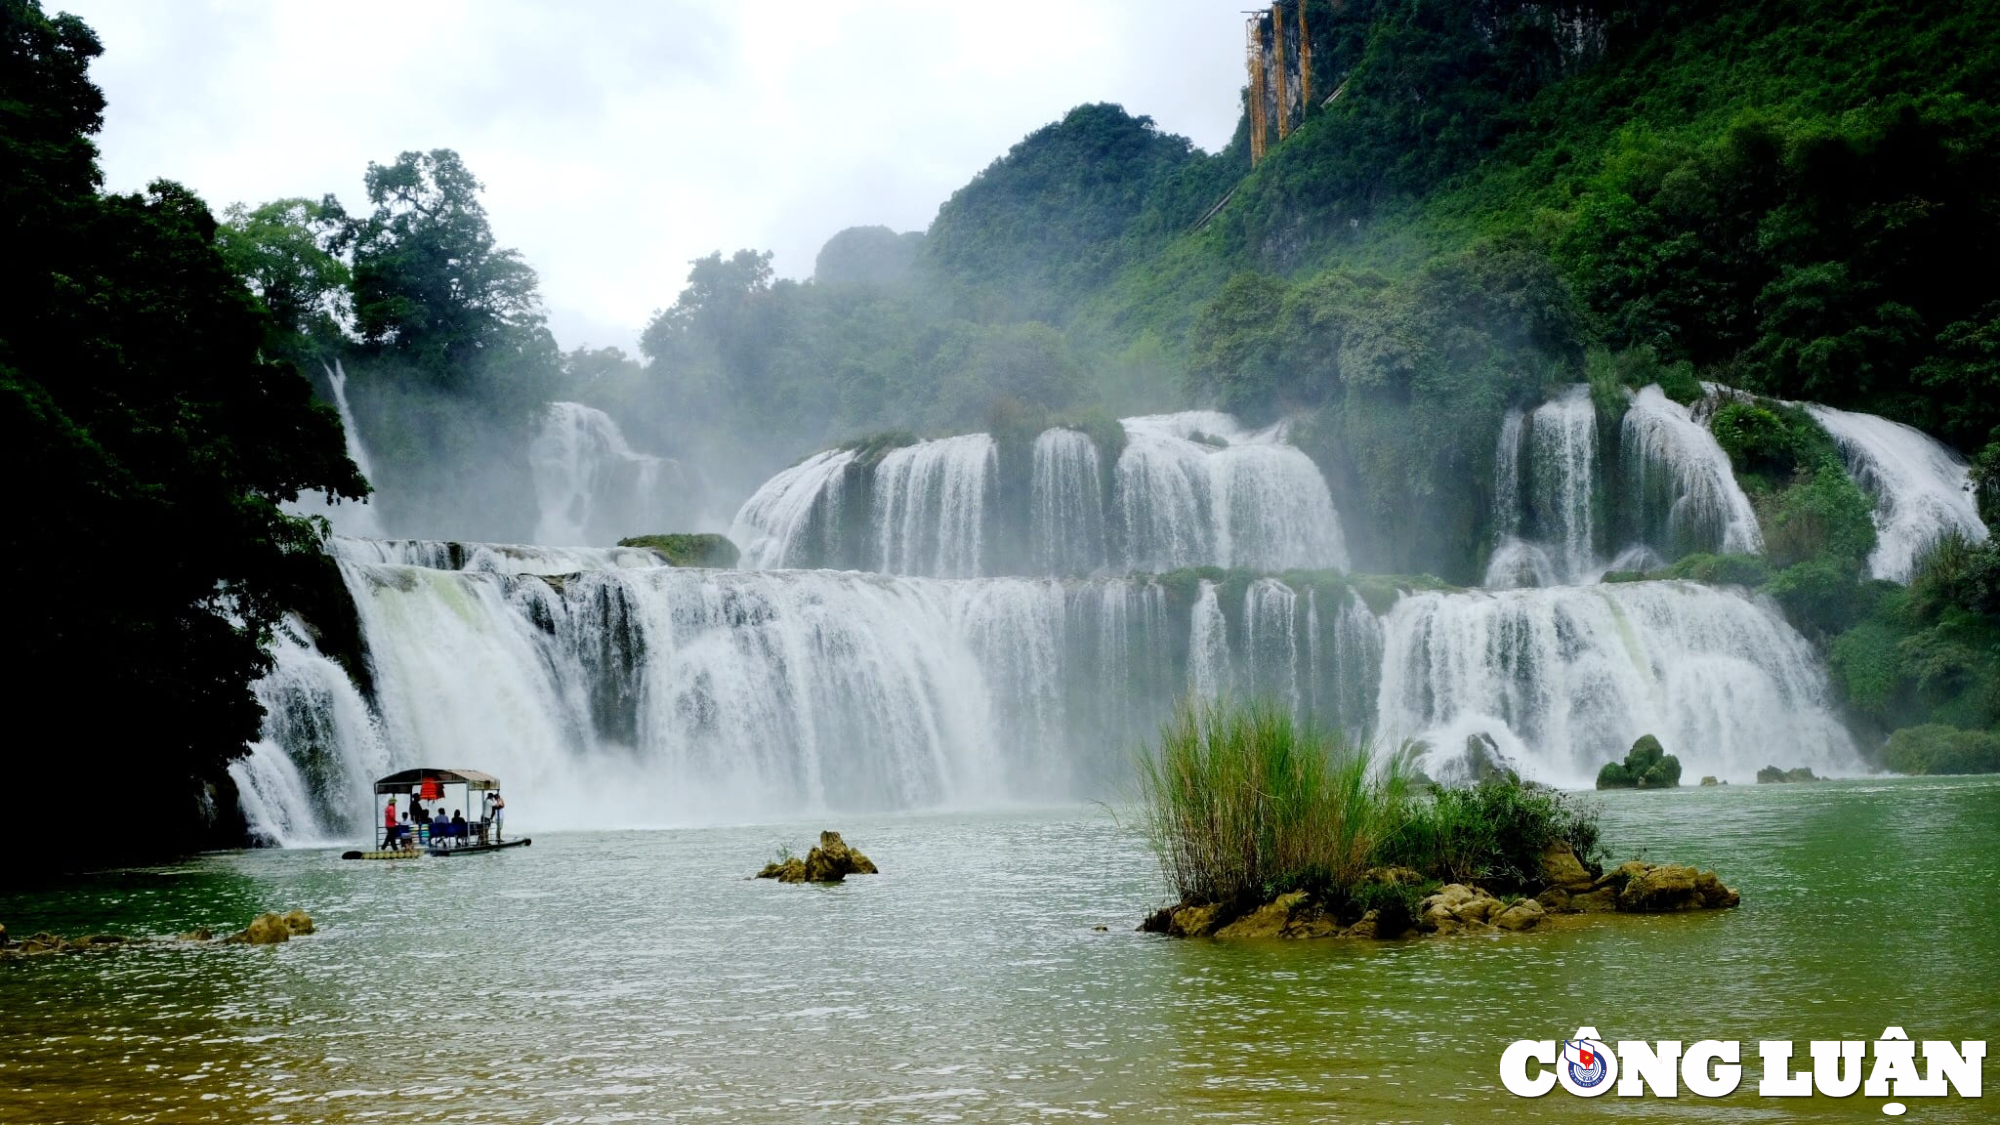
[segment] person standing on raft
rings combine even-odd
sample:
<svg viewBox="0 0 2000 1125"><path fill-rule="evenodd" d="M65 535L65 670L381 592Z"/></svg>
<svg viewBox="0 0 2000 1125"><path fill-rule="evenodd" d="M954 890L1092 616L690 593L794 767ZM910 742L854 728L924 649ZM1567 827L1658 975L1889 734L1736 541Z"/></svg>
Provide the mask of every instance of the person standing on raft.
<svg viewBox="0 0 2000 1125"><path fill-rule="evenodd" d="M488 808L487 819L491 822L495 843L499 842L504 838L502 833L504 809L506 803L503 796L496 790L487 795Z"/></svg>

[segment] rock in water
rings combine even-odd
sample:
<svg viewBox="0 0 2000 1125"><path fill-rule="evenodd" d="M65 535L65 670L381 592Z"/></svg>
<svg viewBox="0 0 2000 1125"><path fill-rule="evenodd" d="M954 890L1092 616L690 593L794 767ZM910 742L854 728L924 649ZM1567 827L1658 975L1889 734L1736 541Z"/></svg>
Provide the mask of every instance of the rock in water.
<svg viewBox="0 0 2000 1125"><path fill-rule="evenodd" d="M1635 861L1624 865L1606 877L1606 889L1616 886L1616 908L1622 912L1659 913L1728 908L1738 906L1741 898L1736 891L1723 885L1714 872L1703 872L1686 865L1650 865Z"/></svg>
<svg viewBox="0 0 2000 1125"><path fill-rule="evenodd" d="M274 912L267 912L254 919L246 929L223 939L226 944L277 944L289 941L293 934L284 917Z"/></svg>
<svg viewBox="0 0 2000 1125"><path fill-rule="evenodd" d="M775 861L767 865L757 873L756 877L774 879L783 883L797 883L805 881L805 868L804 861L794 856L790 856L780 861Z"/></svg>
<svg viewBox="0 0 2000 1125"><path fill-rule="evenodd" d="M1820 780L1809 767L1800 767L1789 770L1782 770L1774 766L1766 766L1757 772L1757 782L1761 784L1782 783L1811 782Z"/></svg>
<svg viewBox="0 0 2000 1125"><path fill-rule="evenodd" d="M1519 931L1533 928L1545 918L1545 911L1537 901L1532 899L1521 899L1492 918L1492 924L1501 929Z"/></svg>
<svg viewBox="0 0 2000 1125"><path fill-rule="evenodd" d="M1542 857L1543 881L1552 888L1559 888L1571 894L1589 891L1596 877L1581 863L1568 843L1558 840L1548 845Z"/></svg>
<svg viewBox="0 0 2000 1125"><path fill-rule="evenodd" d="M1651 735L1643 735L1635 742L1622 763L1607 763L1597 776L1596 787L1601 790L1619 788L1672 788L1678 786L1682 768L1677 756L1666 754L1658 739Z"/></svg>
<svg viewBox="0 0 2000 1125"><path fill-rule="evenodd" d="M822 831L819 845L812 848L803 860L789 856L781 861L771 863L757 873L757 878L771 878L784 883L814 882L827 883L842 882L847 875L878 874L878 869L868 857L847 845L838 832Z"/></svg>
<svg viewBox="0 0 2000 1125"><path fill-rule="evenodd" d="M1517 766L1504 752L1490 733L1478 732L1467 737L1462 754L1452 759L1433 753L1427 763L1431 768L1427 771L1436 784L1452 787L1476 785L1484 781L1519 777Z"/></svg>

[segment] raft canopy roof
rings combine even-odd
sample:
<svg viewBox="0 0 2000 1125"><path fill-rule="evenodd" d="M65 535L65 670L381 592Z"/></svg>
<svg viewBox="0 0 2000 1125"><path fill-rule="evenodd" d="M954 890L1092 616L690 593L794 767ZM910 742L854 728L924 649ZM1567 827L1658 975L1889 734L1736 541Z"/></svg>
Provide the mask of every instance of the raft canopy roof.
<svg viewBox="0 0 2000 1125"><path fill-rule="evenodd" d="M480 771L431 768L417 768L402 771L377 780L374 785L376 795L400 794L427 781L433 781L440 785L464 785L471 791L496 790L501 786L498 778Z"/></svg>

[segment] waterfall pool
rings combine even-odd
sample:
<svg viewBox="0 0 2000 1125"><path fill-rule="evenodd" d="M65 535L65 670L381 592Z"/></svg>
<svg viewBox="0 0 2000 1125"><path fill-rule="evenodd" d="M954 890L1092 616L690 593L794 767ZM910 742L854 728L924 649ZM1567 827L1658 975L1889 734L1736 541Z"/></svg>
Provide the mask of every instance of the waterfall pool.
<svg viewBox="0 0 2000 1125"><path fill-rule="evenodd" d="M1407 942L1214 945L1136 934L1131 927L1165 896L1154 861L1129 828L1103 809L816 820L729 829L536 833L537 846L505 855L403 864L340 863L337 848L225 853L0 893L0 918L16 938L34 930L170 934L200 926L235 929L261 909L308 909L320 933L276 947L167 944L0 962L0 1121L1004 1121L1080 1117L1116 1120L1403 1121L1658 1119L1689 1111L1711 1121L1872 1119L1881 1099L1759 1099L1755 1040L1872 1039L1897 1024L1913 1039L2000 1039L2000 778L1856 781L1605 794L1605 834L1616 855L1711 865L1744 894L1740 910L1700 916L1616 917L1572 931ZM1737 1094L1721 1100L1514 1098L1499 1087L1498 1057L1512 1039L1565 1037L1587 1023L1611 1039L1744 1040L1746 1070ZM799 849L819 827L837 827L884 871L833 888L749 880L781 842ZM1990 1120L1984 1101L1912 1099L1908 1120Z"/></svg>

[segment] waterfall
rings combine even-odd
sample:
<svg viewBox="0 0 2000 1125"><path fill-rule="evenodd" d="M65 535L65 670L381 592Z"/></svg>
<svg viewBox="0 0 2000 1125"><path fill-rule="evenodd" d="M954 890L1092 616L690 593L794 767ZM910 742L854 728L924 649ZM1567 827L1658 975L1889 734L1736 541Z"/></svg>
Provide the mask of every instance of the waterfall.
<svg viewBox="0 0 2000 1125"><path fill-rule="evenodd" d="M1521 488L1519 459L1524 420L1524 414L1518 409L1510 409L1505 413L1495 458L1495 496L1494 525L1503 537L1516 537L1521 529L1520 495Z"/></svg>
<svg viewBox="0 0 2000 1125"><path fill-rule="evenodd" d="M1495 588L1537 587L1595 581L1602 572L1597 553L1598 447L1597 413L1586 384L1571 385L1525 417L1516 409L1504 418L1495 459L1495 525L1499 535L1482 584Z"/></svg>
<svg viewBox="0 0 2000 1125"><path fill-rule="evenodd" d="M876 468L871 516L880 571L940 577L973 577L984 573L984 541L989 483L996 469L996 448L991 436L981 433L922 442L890 451Z"/></svg>
<svg viewBox="0 0 2000 1125"><path fill-rule="evenodd" d="M562 575L587 570L665 566L664 559L647 549L622 547L588 548L407 539L385 540L335 536L330 551L341 560L371 564L400 565L501 574Z"/></svg>
<svg viewBox="0 0 2000 1125"><path fill-rule="evenodd" d="M535 541L555 546L611 542L625 536L655 532L676 525L675 510L687 511L663 485L679 485L677 464L659 457L636 453L629 447L615 422L605 412L574 402L551 402L528 451L539 513Z"/></svg>
<svg viewBox="0 0 2000 1125"><path fill-rule="evenodd" d="M1181 693L1266 697L1324 725L1455 746L1471 731L1487 731L1537 779L1583 784L1641 733L1657 734L1692 773L1745 779L1766 763L1840 773L1854 762L1811 649L1768 603L1737 592L1672 582L1403 596L1382 619L1341 585L1202 581L1183 600L1151 578L949 580L830 571L678 569L616 551L336 539L334 546L367 651L369 697L291 621L275 641L276 668L255 688L268 716L251 756L231 767L259 836L288 844L363 832L368 779L419 763L485 769L504 778L536 825L558 827L706 822L809 813L1075 800L1120 793L1136 746L1151 739Z"/></svg>
<svg viewBox="0 0 2000 1125"><path fill-rule="evenodd" d="M771 478L742 505L732 523L729 538L739 547L743 568L762 569L826 565L834 553L841 529L842 493L849 466L856 460L855 450L837 449L817 453Z"/></svg>
<svg viewBox="0 0 2000 1125"><path fill-rule="evenodd" d="M1287 707L1295 719L1304 718L1297 613L1299 603L1296 591L1274 578L1265 578L1252 583L1246 591L1243 617L1245 653L1241 662L1243 690Z"/></svg>
<svg viewBox="0 0 2000 1125"><path fill-rule="evenodd" d="M1759 553L1764 545L1750 501L1735 480L1728 457L1705 426L1694 420L1688 408L1667 398L1656 384L1636 393L1622 423L1621 444L1632 497L1650 542L1668 559L1692 552Z"/></svg>
<svg viewBox="0 0 2000 1125"><path fill-rule="evenodd" d="M1876 501L1877 544L1868 561L1873 577L1906 583L1912 578L1916 557L1928 542L1947 530L1959 530L1976 541L1983 541L1989 532L1980 519L1969 481L1969 467L1954 451L1915 428L1880 417L1809 404L1805 408L1837 443L1851 477Z"/></svg>
<svg viewBox="0 0 2000 1125"><path fill-rule="evenodd" d="M1095 444L1086 433L1059 428L1045 431L1034 442L1031 481L1030 539L1035 564L1041 574L1053 576L1091 573L1108 565L1101 462Z"/></svg>
<svg viewBox="0 0 2000 1125"><path fill-rule="evenodd" d="M1423 593L1404 596L1384 620L1384 651L1377 709L1382 732L1392 739L1419 738L1441 749L1459 746L1474 731L1488 731L1530 777L1556 785L1589 785L1602 763L1619 758L1641 734L1655 734L1692 777L1710 774L1733 781L1752 781L1759 766L1808 766L1822 773L1855 769L1854 745L1832 710L1825 678L1813 649L1768 602L1734 591L1684 583L1655 582L1499 592Z"/></svg>
<svg viewBox="0 0 2000 1125"><path fill-rule="evenodd" d="M1245 431L1225 413L1201 411L1124 419L1127 444L1116 465L1115 488L1125 539L1123 562L1131 570L1160 572L1199 564L1265 570L1347 567L1348 563L1341 526L1324 478L1307 455L1285 441L1283 425L1256 432Z"/></svg>
<svg viewBox="0 0 2000 1125"><path fill-rule="evenodd" d="M239 802L255 839L281 847L339 839L351 826L351 818L367 807L373 779L385 772L388 759L368 706L342 667L316 650L303 623L291 616L276 630L271 649L273 670L254 685L254 694L266 712L260 736L246 757L228 767L239 793Z"/></svg>
<svg viewBox="0 0 2000 1125"><path fill-rule="evenodd" d="M1233 690L1227 626L1215 583L1203 579L1191 612L1188 652L1188 690L1195 696L1212 699L1228 694Z"/></svg>
<svg viewBox="0 0 2000 1125"><path fill-rule="evenodd" d="M1529 422L1528 496L1538 524L1555 547L1564 580L1575 582L1593 569L1596 561L1594 509L1597 473L1597 438L1596 411L1587 385L1574 385L1535 410Z"/></svg>
<svg viewBox="0 0 2000 1125"><path fill-rule="evenodd" d="M303 643L280 642L277 670L257 687L269 713L257 750L236 768L246 807L264 838L285 843L363 831L367 780L396 768L428 763L490 770L532 801L534 823L552 827L680 823L834 810L899 809L1108 796L1128 775L1131 750L1155 731L1186 682L1172 651L1165 592L1149 579L951 581L827 571L755 571L619 566L606 553L595 567L561 575L367 561L363 545L348 543L340 565L364 635L375 694L367 704L335 665ZM380 551L455 562L505 554L486 545L417 546Z"/></svg>
<svg viewBox="0 0 2000 1125"><path fill-rule="evenodd" d="M377 510L372 503L351 501L333 503L322 493L306 493L291 508L299 514L321 516L328 520L336 534L358 536L379 536L384 534ZM353 416L345 390L347 378L340 360L336 359L331 367L322 366L332 388L334 403L342 426L347 456L364 478L373 482L373 471Z"/></svg>
<svg viewBox="0 0 2000 1125"><path fill-rule="evenodd" d="M888 451L869 475L851 474L868 495L843 498L855 454L828 451L771 478L739 511L732 532L747 568L858 566L880 572L938 577L993 577L1016 565L1032 576L1083 576L1110 568L1155 573L1197 565L1265 570L1346 568L1348 558L1340 522L1325 480L1309 457L1287 441L1284 424L1248 431L1227 414L1201 411L1124 419L1125 445L1106 481L1104 454L1085 432L1059 427L1038 434L1027 462L1028 480L1000 480L1000 451L987 433L920 442ZM845 508L865 509L869 542L864 550L838 540L854 520ZM1027 533L1020 551L1000 538Z"/></svg>

